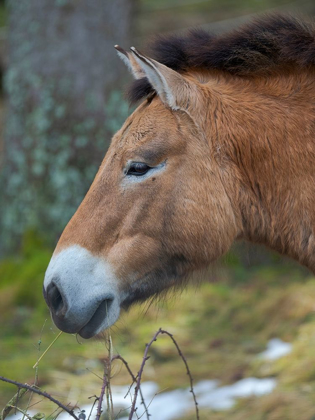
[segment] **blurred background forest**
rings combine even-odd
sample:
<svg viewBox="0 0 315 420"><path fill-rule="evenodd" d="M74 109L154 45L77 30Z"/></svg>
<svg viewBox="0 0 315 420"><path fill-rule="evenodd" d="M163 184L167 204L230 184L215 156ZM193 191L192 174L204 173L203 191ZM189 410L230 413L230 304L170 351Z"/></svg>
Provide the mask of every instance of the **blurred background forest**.
<svg viewBox="0 0 315 420"><path fill-rule="evenodd" d="M118 43L125 48L135 44L141 51L155 34L168 33L201 26L215 32L233 29L259 12L278 11L315 16L314 0L158 0L9 0L0 2L0 75L1 79L0 122L0 375L23 382L34 383L33 366L40 352L48 346L58 332L51 321L42 296L42 284L45 271L57 239L89 188L114 133L132 111L123 95L130 79L124 66L117 57L113 45ZM192 287L176 299L135 308L125 315L111 331L114 349L126 358L136 373L145 345L160 326L174 333L188 360L195 380L217 379L223 386L253 376L260 378L275 378L277 385L273 392L265 396L242 399L227 411L202 409L202 419L241 419L289 419L312 420L315 416L315 278L306 270L294 263L263 249L245 244L239 244L209 272L209 280L196 289ZM77 341L75 336L63 334L41 363L39 369L39 385L64 402L87 404L89 396L96 394L101 386L102 364L106 351L103 340ZM160 339L152 351L144 379L157 382L161 390L170 390L188 386L186 373L171 344L165 339ZM293 345L291 354L273 361L257 357L272 338L279 338ZM15 392L14 387L0 383L0 410ZM129 384L129 378L123 371L117 372L112 382L119 384ZM50 410L49 405L42 401L37 410ZM195 418L187 412L185 419Z"/></svg>

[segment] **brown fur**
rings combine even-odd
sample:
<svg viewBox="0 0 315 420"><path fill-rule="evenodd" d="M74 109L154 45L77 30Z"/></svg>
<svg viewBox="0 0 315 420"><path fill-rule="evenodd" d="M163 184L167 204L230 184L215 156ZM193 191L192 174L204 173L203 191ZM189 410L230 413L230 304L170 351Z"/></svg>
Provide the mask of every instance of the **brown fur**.
<svg viewBox="0 0 315 420"><path fill-rule="evenodd" d="M78 244L109 262L120 280L120 290L129 292L125 306L172 286L194 270L205 267L227 251L234 240L243 239L264 244L281 253L290 256L315 271L315 69L311 66L304 67L282 65L282 69L266 77L260 74L242 77L218 70L194 69L186 72L184 77L188 84L196 88L184 110L172 110L165 106L158 96L145 101L126 121L121 130L115 135L98 173L87 195L61 237L56 252L70 245ZM166 160L168 169L139 183L126 184L124 170L128 160L145 162L152 167Z"/></svg>
<svg viewBox="0 0 315 420"><path fill-rule="evenodd" d="M240 28L218 36L201 29L192 30L185 35L159 36L152 44L149 51L150 56L166 66L182 73L188 72L197 69L220 70L234 75L250 77L259 75L265 77L282 71L284 66L304 69L315 65L315 27L313 23L300 20L290 15L273 14L259 17L244 25ZM135 102L146 97L155 91L146 78L135 81L128 91L129 101Z"/></svg>

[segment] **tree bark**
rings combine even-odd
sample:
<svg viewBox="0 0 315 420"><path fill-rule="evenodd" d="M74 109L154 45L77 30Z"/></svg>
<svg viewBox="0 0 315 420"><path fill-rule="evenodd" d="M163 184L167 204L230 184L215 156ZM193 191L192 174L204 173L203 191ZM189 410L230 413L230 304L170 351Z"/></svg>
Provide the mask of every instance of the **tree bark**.
<svg viewBox="0 0 315 420"><path fill-rule="evenodd" d="M128 113L128 106L123 100L117 90L122 75L125 70L116 55L114 44L129 45L134 0L9 0L8 70L4 80L8 99L7 123L5 136L4 167L0 176L1 199L0 228L0 253L13 248L26 229L33 228L54 238L58 235L84 196L108 145L112 133L117 129Z"/></svg>

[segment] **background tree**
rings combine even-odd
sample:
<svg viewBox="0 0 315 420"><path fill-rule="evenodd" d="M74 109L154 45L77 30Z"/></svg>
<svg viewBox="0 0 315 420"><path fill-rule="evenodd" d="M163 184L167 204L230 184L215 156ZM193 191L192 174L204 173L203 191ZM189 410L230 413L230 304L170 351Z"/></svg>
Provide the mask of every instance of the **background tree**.
<svg viewBox="0 0 315 420"><path fill-rule="evenodd" d="M5 134L3 167L0 184L2 198L0 220L0 253L15 246L25 229L30 228L49 233L50 237L57 236L79 204L93 178L113 132L117 129L128 113L128 106L114 89L118 83L124 70L116 56L113 44L120 43L125 45L130 43L131 22L134 0L9 0L7 4L9 24L8 37L8 68L5 79L5 87L8 99L7 125Z"/></svg>

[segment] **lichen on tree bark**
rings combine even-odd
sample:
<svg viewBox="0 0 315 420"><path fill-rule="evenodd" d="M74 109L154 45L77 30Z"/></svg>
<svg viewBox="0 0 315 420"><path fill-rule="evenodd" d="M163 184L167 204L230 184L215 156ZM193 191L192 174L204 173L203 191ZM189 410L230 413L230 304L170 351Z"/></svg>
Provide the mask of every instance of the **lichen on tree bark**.
<svg viewBox="0 0 315 420"><path fill-rule="evenodd" d="M86 193L109 143L112 133L117 130L129 112L128 106L116 89L124 70L117 57L113 45L117 43L130 44L130 25L134 0L128 0L31 0L9 0L8 68L5 78L5 85L8 101L7 123L5 132L4 163L0 178L1 198L0 229L1 233L0 254L15 247L24 231L31 227L54 239L61 231Z"/></svg>

